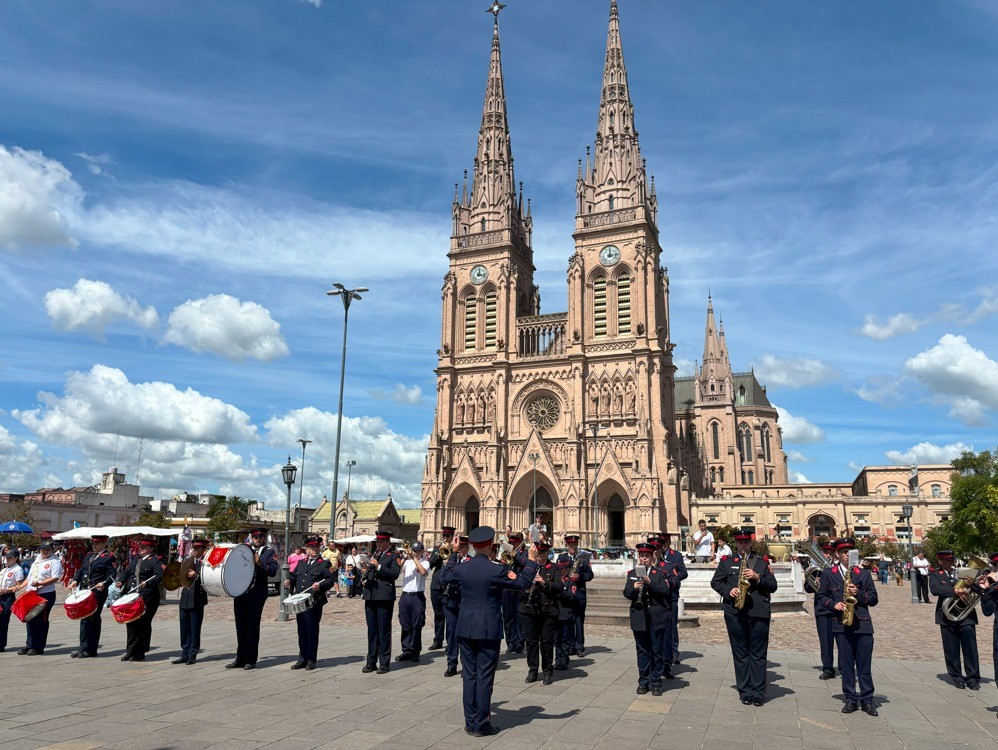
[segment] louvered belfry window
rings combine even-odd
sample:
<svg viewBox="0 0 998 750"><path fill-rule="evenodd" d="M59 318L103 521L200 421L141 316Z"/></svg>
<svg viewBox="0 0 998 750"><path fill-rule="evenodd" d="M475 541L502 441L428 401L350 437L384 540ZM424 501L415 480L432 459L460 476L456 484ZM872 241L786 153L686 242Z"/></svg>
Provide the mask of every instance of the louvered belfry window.
<svg viewBox="0 0 998 750"><path fill-rule="evenodd" d="M477 310L477 299L473 296L468 296L465 301L465 317L464 348L466 351L476 349Z"/></svg>
<svg viewBox="0 0 998 750"><path fill-rule="evenodd" d="M485 349L493 349L496 347L497 335L497 293L491 292L486 295L485 302Z"/></svg>
<svg viewBox="0 0 998 750"><path fill-rule="evenodd" d="M629 334L631 331L631 279L628 277L620 277L617 281L617 306L618 334Z"/></svg>
<svg viewBox="0 0 998 750"><path fill-rule="evenodd" d="M601 277L595 280L593 285L594 291L594 302L593 306L594 314L594 332L595 336L606 336L607 332L607 301L606 296L607 288L606 279Z"/></svg>

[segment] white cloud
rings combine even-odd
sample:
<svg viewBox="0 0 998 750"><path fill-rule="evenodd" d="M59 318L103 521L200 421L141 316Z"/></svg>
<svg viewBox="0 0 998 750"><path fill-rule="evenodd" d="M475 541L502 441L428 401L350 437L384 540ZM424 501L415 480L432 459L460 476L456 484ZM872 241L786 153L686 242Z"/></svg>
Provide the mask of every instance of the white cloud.
<svg viewBox="0 0 998 750"><path fill-rule="evenodd" d="M799 463L804 463L811 462L813 459L805 455L799 451L796 450L788 452L787 456L789 460Z"/></svg>
<svg viewBox="0 0 998 750"><path fill-rule="evenodd" d="M677 368L676 377L689 377L695 375L694 366L694 361L686 358L678 357L679 358L674 358L673 363Z"/></svg>
<svg viewBox="0 0 998 750"><path fill-rule="evenodd" d="M856 393L861 399L887 407L903 403L907 398L906 387L910 386L911 378L904 377L880 376L880 377L870 378L868 383L857 389Z"/></svg>
<svg viewBox="0 0 998 750"><path fill-rule="evenodd" d="M970 425L977 425L985 423L987 410L998 408L998 362L993 361L982 351L971 346L964 336L945 334L936 346L907 360L903 368L932 392L936 401L950 406L950 415Z"/></svg>
<svg viewBox="0 0 998 750"><path fill-rule="evenodd" d="M370 392L373 397L382 400L389 399L397 403L411 405L419 404L422 395L421 390L417 384L407 388L404 384L398 383L395 387L393 391L388 394L380 389L372 389Z"/></svg>
<svg viewBox="0 0 998 750"><path fill-rule="evenodd" d="M67 168L59 162L47 158L39 151L30 151L15 147L10 151L0 144L0 248L13 251L31 247L77 247L77 241L70 233L66 215L76 213L82 201L83 193Z"/></svg>
<svg viewBox="0 0 998 750"><path fill-rule="evenodd" d="M108 283L80 278L72 289L56 289L47 293L44 299L46 311L57 329L68 331L82 331L102 341L108 325L119 320L130 320L147 329L156 327L160 321L155 308L151 306L143 309L134 299L120 295Z"/></svg>
<svg viewBox="0 0 998 750"><path fill-rule="evenodd" d="M805 475L798 471L794 470L791 470L788 472L788 476L790 483L797 484L810 484L810 481Z"/></svg>
<svg viewBox="0 0 998 750"><path fill-rule="evenodd" d="M877 323L874 315L867 315L859 331L863 335L878 341L883 341L898 335L917 331L926 322L917 320L908 313L899 313L892 316L883 324Z"/></svg>
<svg viewBox="0 0 998 750"><path fill-rule="evenodd" d="M839 374L835 368L820 360L800 357L796 358L784 358L769 354L763 354L754 369L760 381L768 385L784 386L790 388L797 388L822 385L838 378Z"/></svg>
<svg viewBox="0 0 998 750"><path fill-rule="evenodd" d="M169 328L164 337L164 341L201 353L210 352L236 362L249 358L266 362L289 355L289 349L277 323L272 319L268 310L255 302L243 302L228 295L222 294L188 301L174 309L168 318Z"/></svg>
<svg viewBox="0 0 998 750"><path fill-rule="evenodd" d="M322 4L322 0L300 0L303 4L308 4L316 8L320 8Z"/></svg>
<svg viewBox="0 0 998 750"><path fill-rule="evenodd" d="M136 437L143 436L156 440L174 440L210 443L251 442L256 440L256 430L246 413L217 399L205 396L192 389L181 391L172 384L163 382L131 383L120 369L95 364L89 372L73 372L68 375L62 397L47 393L38 394L43 406L29 410L13 410L14 417L44 440L57 445L77 445L92 453L106 452L108 444L114 441L116 433Z"/></svg>
<svg viewBox="0 0 998 750"><path fill-rule="evenodd" d="M949 464L953 459L958 457L965 451L974 451L973 446L959 442L941 446L927 442L921 442L904 451L893 450L884 452L887 459L894 464L904 465L919 464Z"/></svg>
<svg viewBox="0 0 998 750"><path fill-rule="evenodd" d="M784 442L803 444L819 443L825 439L823 430L809 422L806 418L795 416L783 408L776 406L779 425L782 429Z"/></svg>
<svg viewBox="0 0 998 750"><path fill-rule="evenodd" d="M109 155L105 154L92 155L84 152L78 152L75 155L83 160L87 165L88 170L93 174L98 176L103 175L109 177L104 168L115 163Z"/></svg>

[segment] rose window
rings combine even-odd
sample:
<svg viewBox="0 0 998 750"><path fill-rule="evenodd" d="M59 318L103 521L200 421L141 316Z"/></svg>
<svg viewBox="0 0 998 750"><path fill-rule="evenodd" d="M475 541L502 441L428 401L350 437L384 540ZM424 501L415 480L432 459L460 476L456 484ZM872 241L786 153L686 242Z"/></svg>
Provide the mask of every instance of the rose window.
<svg viewBox="0 0 998 750"><path fill-rule="evenodd" d="M545 431L553 427L557 422L560 415L560 407L558 401L552 397L548 396L539 396L531 401L526 408L526 417L529 423L541 431Z"/></svg>

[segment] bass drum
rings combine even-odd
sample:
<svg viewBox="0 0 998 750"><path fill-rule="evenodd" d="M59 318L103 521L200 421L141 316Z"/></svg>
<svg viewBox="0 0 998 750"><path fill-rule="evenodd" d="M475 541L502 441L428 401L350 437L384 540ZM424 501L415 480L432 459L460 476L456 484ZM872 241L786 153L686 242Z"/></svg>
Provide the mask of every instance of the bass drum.
<svg viewBox="0 0 998 750"><path fill-rule="evenodd" d="M97 598L91 589L82 589L75 591L68 595L63 605L68 619L73 620L78 620L92 616L99 609L99 603Z"/></svg>
<svg viewBox="0 0 998 750"><path fill-rule="evenodd" d="M243 544L218 544L208 550L202 566L201 581L207 594L216 597L238 597L249 589L253 581L255 566L254 554L250 546Z"/></svg>
<svg viewBox="0 0 998 750"><path fill-rule="evenodd" d="M118 598L110 608L115 621L121 624L128 624L142 617L145 613L146 608L145 603L138 592L134 592Z"/></svg>
<svg viewBox="0 0 998 750"><path fill-rule="evenodd" d="M17 598L13 605L11 611L19 620L26 623L43 612L47 603L46 600L34 591L27 591Z"/></svg>

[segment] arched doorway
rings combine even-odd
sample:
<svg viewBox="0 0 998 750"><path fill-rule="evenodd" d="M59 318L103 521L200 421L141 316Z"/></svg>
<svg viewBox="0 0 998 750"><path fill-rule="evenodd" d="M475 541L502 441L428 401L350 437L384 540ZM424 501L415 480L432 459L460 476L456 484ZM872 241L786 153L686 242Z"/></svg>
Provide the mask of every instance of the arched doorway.
<svg viewBox="0 0 998 750"><path fill-rule="evenodd" d="M809 536L813 537L822 536L832 537L836 536L836 531L834 519L825 514L817 514L808 520L809 530Z"/></svg>
<svg viewBox="0 0 998 750"><path fill-rule="evenodd" d="M534 516L531 517L532 524L535 516L540 515L543 524L547 527L549 541L553 540L554 536L553 519L553 504L551 496L547 489L541 485L536 488L536 493L531 499L531 504L534 509Z"/></svg>
<svg viewBox="0 0 998 750"><path fill-rule="evenodd" d="M480 505L478 499L474 496L470 496L466 502L464 510L464 524L463 533L466 534L479 526Z"/></svg>
<svg viewBox="0 0 998 750"><path fill-rule="evenodd" d="M625 546L625 506L623 501L619 495L615 493L609 500L607 504L608 526L608 531L607 540L608 546Z"/></svg>

